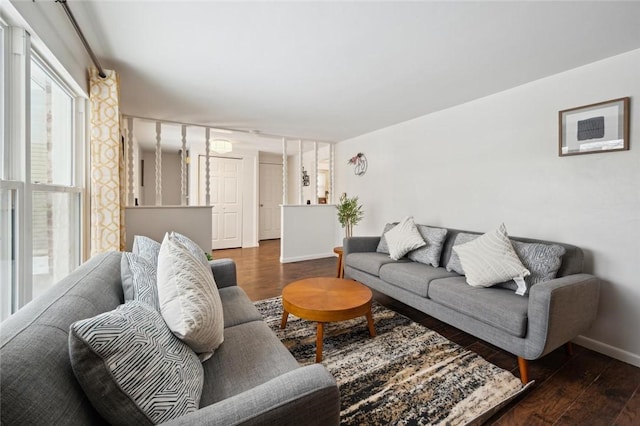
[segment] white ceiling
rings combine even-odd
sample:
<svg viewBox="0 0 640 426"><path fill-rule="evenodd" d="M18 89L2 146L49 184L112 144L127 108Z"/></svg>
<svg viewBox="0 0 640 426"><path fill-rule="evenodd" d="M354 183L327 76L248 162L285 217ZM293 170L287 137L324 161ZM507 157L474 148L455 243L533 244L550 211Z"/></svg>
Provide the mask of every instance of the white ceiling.
<svg viewBox="0 0 640 426"><path fill-rule="evenodd" d="M640 47L640 2L458 2L313 2L115 1L68 1L68 5L104 67L119 71L123 114L241 129L311 140L339 141L462 103ZM241 144L257 144L260 150L278 152L281 141L239 132L225 137Z"/></svg>

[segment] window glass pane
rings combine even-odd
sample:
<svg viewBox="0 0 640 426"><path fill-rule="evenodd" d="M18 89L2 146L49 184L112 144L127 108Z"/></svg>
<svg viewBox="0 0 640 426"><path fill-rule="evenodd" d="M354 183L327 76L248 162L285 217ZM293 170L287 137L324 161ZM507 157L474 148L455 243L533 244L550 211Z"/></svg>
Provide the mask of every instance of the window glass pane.
<svg viewBox="0 0 640 426"><path fill-rule="evenodd" d="M15 219L14 209L15 203L15 191L0 188L0 321L8 317L12 312L12 297L14 285L14 257Z"/></svg>
<svg viewBox="0 0 640 426"><path fill-rule="evenodd" d="M68 186L72 185L73 167L73 142L72 138L73 126L73 100L56 81L51 78L36 61L32 61L31 74L31 179L33 183L55 184Z"/></svg>
<svg viewBox="0 0 640 426"><path fill-rule="evenodd" d="M69 274L79 264L79 215L80 193L55 192L33 191L32 221L33 243L33 299L41 294L50 286Z"/></svg>

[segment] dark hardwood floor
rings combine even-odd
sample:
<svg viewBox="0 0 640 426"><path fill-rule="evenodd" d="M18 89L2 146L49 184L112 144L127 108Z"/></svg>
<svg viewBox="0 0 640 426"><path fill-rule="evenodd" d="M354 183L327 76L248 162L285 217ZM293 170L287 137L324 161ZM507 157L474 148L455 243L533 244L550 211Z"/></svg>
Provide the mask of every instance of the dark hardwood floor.
<svg viewBox="0 0 640 426"><path fill-rule="evenodd" d="M529 363L529 377L536 382L530 390L507 406L489 420L487 424L498 425L640 425L640 368L622 362L574 344L573 356L569 356L560 348L540 359ZM279 263L280 249L279 240L261 241L259 248L220 250L214 252L214 258L228 257L236 261L239 286L244 289L253 301L279 296L285 285L298 279L317 276L335 276L337 257L286 264ZM422 324L464 347L475 352L496 365L510 371L519 378L516 357L496 347L379 293L375 293L375 299L382 304Z"/></svg>

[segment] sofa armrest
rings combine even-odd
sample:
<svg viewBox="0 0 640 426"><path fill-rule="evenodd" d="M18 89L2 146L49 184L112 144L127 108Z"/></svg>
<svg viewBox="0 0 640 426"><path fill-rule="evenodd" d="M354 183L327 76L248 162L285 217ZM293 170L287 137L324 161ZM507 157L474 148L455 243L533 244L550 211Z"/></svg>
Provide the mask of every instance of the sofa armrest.
<svg viewBox="0 0 640 426"><path fill-rule="evenodd" d="M600 280L595 276L588 274L573 274L534 285L531 289L528 309L529 327L524 359L537 359L569 341L587 330L592 324L596 317L598 307Z"/></svg>
<svg viewBox="0 0 640 426"><path fill-rule="evenodd" d="M279 425L339 425L340 401L338 388L332 375L320 363L293 370L247 391L205 407L167 423L171 425L261 425L266 424Z"/></svg>
<svg viewBox="0 0 640 426"><path fill-rule="evenodd" d="M228 287L237 285L236 266L235 262L232 259L225 258L221 259L216 259L209 262L217 287L220 288Z"/></svg>
<svg viewBox="0 0 640 426"><path fill-rule="evenodd" d="M376 252L381 236L361 236L359 237L355 237L345 238L343 241L343 256L347 256L349 253L362 252Z"/></svg>

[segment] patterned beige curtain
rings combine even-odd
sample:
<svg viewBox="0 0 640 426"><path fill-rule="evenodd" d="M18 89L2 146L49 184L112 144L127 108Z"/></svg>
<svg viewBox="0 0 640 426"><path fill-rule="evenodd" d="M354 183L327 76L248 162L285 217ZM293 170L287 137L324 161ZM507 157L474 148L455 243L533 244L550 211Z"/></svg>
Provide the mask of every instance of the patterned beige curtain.
<svg viewBox="0 0 640 426"><path fill-rule="evenodd" d="M91 255L110 250L123 250L125 242L124 235L124 192L120 189L124 187L120 180L124 177L123 166L123 150L120 133L119 84L116 72L105 70L106 78L99 77L97 69L90 69L91 137Z"/></svg>

